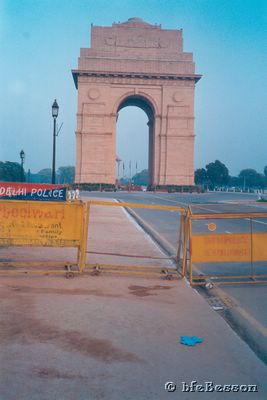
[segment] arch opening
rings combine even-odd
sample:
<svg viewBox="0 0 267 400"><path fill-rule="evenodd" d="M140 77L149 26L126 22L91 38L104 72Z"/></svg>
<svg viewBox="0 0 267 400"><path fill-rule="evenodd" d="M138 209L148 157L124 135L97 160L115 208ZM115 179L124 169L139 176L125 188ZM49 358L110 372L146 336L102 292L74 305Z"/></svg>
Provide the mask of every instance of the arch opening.
<svg viewBox="0 0 267 400"><path fill-rule="evenodd" d="M132 177L137 171L137 159L140 173L142 169L148 169L148 184L149 186L153 185L154 177L154 138L155 116L154 106L146 98L135 95L126 97L119 105L117 111L116 140L116 145L118 160L120 164L120 160L124 162L123 166L127 168L128 166L128 174ZM121 150L121 154L130 154L130 150L134 151L136 155L135 160L127 160L127 166L120 156L120 148ZM124 134L130 129L131 133L127 132L127 138ZM138 130L135 137L134 129ZM118 174L120 174L119 165L118 163ZM126 128L129 123L132 127ZM147 125L146 129L143 128L144 124ZM146 134L145 129L148 133L148 137ZM125 170L120 172L123 174Z"/></svg>

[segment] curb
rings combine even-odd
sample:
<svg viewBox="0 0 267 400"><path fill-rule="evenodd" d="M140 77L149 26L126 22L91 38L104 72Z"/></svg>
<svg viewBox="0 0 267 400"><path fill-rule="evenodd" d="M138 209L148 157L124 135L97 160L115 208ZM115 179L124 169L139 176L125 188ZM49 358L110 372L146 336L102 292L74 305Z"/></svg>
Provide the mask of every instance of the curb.
<svg viewBox="0 0 267 400"><path fill-rule="evenodd" d="M212 293L216 292L216 296L225 304L225 308L221 315L241 339L249 346L262 362L267 363L267 341L266 345L262 345L266 340L263 334L254 328L248 320L242 316L241 312L238 311L238 307L226 305L224 301L225 297L229 297L227 293L223 291L224 290L215 286ZM138 224L155 242L166 255L170 257L170 258L177 267L175 248L171 245L161 236L147 223L130 208L125 207L125 209L135 220ZM211 293L207 293L208 297L213 295Z"/></svg>
<svg viewBox="0 0 267 400"><path fill-rule="evenodd" d="M127 207L123 207L126 211L137 223L152 239L158 246L163 252L165 254L168 256L175 266L177 269L176 250L176 249L165 239L154 229L147 223L136 213L131 209ZM122 202L119 199L118 202ZM177 272L179 273L178 269Z"/></svg>
<svg viewBox="0 0 267 400"><path fill-rule="evenodd" d="M211 291L225 304L225 308L221 315L227 322L231 327L254 352L258 357L262 361L267 365L267 346L266 335L263 330L261 333L262 328L260 325L257 329L249 319L242 312L242 308L237 304L235 299L233 298L220 287L214 287Z"/></svg>

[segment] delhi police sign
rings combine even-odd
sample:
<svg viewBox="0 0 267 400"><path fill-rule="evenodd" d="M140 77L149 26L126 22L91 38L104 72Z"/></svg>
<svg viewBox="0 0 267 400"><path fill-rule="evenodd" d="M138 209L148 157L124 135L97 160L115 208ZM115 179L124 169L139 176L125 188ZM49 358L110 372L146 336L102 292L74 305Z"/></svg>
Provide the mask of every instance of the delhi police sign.
<svg viewBox="0 0 267 400"><path fill-rule="evenodd" d="M26 200L49 201L66 201L66 186L59 185L41 184L35 184L7 182L0 182L0 199L11 200Z"/></svg>

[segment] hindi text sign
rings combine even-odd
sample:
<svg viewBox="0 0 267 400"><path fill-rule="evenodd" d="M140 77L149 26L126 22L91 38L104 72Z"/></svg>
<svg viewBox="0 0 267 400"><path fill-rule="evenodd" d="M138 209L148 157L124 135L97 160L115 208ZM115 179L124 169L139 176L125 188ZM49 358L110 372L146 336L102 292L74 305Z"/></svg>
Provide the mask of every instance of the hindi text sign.
<svg viewBox="0 0 267 400"><path fill-rule="evenodd" d="M0 202L0 245L13 246L39 246L62 247L78 247L81 243L83 231L83 222L84 204L81 202L67 202L61 203L49 202L13 201L4 200Z"/></svg>

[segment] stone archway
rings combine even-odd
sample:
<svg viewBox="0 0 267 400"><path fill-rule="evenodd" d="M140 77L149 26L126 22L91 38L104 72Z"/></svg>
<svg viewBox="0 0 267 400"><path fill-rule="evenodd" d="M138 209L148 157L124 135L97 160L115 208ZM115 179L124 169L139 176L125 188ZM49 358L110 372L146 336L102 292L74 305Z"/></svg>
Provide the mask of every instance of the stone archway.
<svg viewBox="0 0 267 400"><path fill-rule="evenodd" d="M149 182L150 186L154 184L154 146L155 124L155 112L153 104L147 98L143 96L137 95L128 96L119 104L117 112L119 113L120 110L128 106L135 106L141 108L146 114L148 118L148 135L149 139L148 150L148 160Z"/></svg>
<svg viewBox="0 0 267 400"><path fill-rule="evenodd" d="M91 48L81 49L77 70L72 71L75 83L78 90L78 103L76 141L76 183L105 183L114 184L116 179L116 121L118 110L129 105L137 105L147 113L149 120L149 144L150 154L149 159L150 181L151 185L194 185L194 95L195 83L200 79L200 75L196 75L192 54L183 52L182 43L182 30L167 30L158 25L151 25L138 18L131 18L125 23L114 24L110 27L91 26Z"/></svg>

